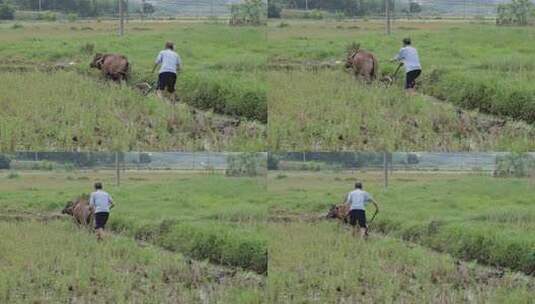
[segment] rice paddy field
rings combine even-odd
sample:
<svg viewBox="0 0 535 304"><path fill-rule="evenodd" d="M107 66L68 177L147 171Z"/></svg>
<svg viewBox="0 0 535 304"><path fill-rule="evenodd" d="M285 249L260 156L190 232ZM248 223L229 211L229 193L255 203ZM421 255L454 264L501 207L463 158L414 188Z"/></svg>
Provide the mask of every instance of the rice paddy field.
<svg viewBox="0 0 535 304"><path fill-rule="evenodd" d="M535 31L529 27L500 27L487 23L448 21L394 21L392 36L384 35L384 24L376 21L308 21L284 19L270 22L268 26L268 85L269 114L268 135L270 149L282 151L289 150L328 151L351 150L389 150L452 151L531 150L535 147L534 134L535 94L530 84L534 74L528 52L532 48ZM379 61L380 77L393 74L397 64L389 63L401 46L401 39L410 36L419 53L423 67L423 74L418 84L419 96L407 96L402 89L402 72L392 86L386 89L384 84L366 85L358 82L343 69L348 45L354 42L376 55Z"/></svg>
<svg viewBox="0 0 535 304"><path fill-rule="evenodd" d="M268 177L270 200L279 206L277 213L286 217L277 224L271 226L270 258L268 284L270 301L274 303L486 303L532 303L532 295L535 290L534 271L535 238L533 226L533 182L526 179L501 179L475 174L394 172L388 188L384 190L382 174L375 172L307 172L271 171ZM328 221L320 218L331 206L342 202L356 180L362 181L365 190L370 192L379 203L380 212L370 227L371 234L368 240L355 239L348 228L334 220ZM374 209L370 207L368 215L369 220Z"/></svg>
<svg viewBox="0 0 535 304"><path fill-rule="evenodd" d="M184 173L169 171L125 172L120 186L116 186L113 171L67 172L18 171L1 173L0 194L2 237L0 248L1 258L0 300L11 303L76 301L80 302L149 303L261 303L267 270L267 237L265 225L267 206L266 178L227 177L220 174ZM69 216L60 214L67 201L92 190L92 185L99 179L116 202L108 223L109 230L105 240L99 243L89 229L75 225Z"/></svg>
<svg viewBox="0 0 535 304"><path fill-rule="evenodd" d="M219 173L167 171L124 171L120 186L116 186L114 172L104 170L68 171L58 169L53 171L24 170L0 172L0 223L4 241L0 245L1 258L0 296L3 301L13 303L61 301L110 301L120 303L139 302L178 303L348 303L406 302L454 303L463 302L494 303L530 303L535 287L534 272L533 181L519 178L495 178L478 174L393 172L388 190L383 190L382 177L378 172L319 171L270 171L267 177L228 177ZM371 237L366 241L352 238L347 227L324 217L332 204L341 202L356 180L363 180L365 188L380 202L380 213L371 225ZM100 180L117 203L110 216L106 240L98 243L90 229L77 226L68 216L59 214L67 201L81 194L90 192L93 182Z"/></svg>
<svg viewBox="0 0 535 304"><path fill-rule="evenodd" d="M45 23L0 23L0 76L2 109L0 113L0 147L3 151L30 150L153 150L265 151L265 125L267 121L267 103L265 77L262 67L265 63L265 27L232 27L220 22L174 21L128 22L125 37L118 37L116 23L91 21ZM177 81L177 90L181 102L177 107L156 98L153 92L146 96L136 88L136 84L147 83L154 86L158 73L151 73L154 60L166 41L173 41L183 61L183 69ZM122 86L104 81L99 70L89 68L89 64L96 52L105 53L119 53L129 57L131 76L127 84Z"/></svg>

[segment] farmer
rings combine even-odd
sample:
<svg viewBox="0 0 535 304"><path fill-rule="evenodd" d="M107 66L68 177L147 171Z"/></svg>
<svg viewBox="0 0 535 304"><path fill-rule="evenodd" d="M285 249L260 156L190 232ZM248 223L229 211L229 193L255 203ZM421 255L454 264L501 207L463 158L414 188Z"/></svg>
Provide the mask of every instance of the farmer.
<svg viewBox="0 0 535 304"><path fill-rule="evenodd" d="M404 65L406 74L406 78L405 89L411 94L415 92L416 79L420 76L421 72L421 66L417 50L411 46L411 38L403 38L403 46L400 50L398 54L390 61L394 62L396 61Z"/></svg>
<svg viewBox="0 0 535 304"><path fill-rule="evenodd" d="M182 64L180 56L174 51L174 44L171 42L166 42L165 49L160 52L155 60L155 64L152 70L153 74L157 67L160 66L159 75L156 93L159 98L163 98L163 92L166 88L171 95L170 97L173 104L175 101L175 88L177 76L177 72L181 70L181 66Z"/></svg>
<svg viewBox="0 0 535 304"><path fill-rule="evenodd" d="M368 229L366 221L366 216L365 209L366 205L372 202L375 207L377 214L379 211L378 205L377 203L368 192L362 190L362 182L355 182L355 190L349 193L346 200L346 204L348 205L350 224L353 228L352 233L354 237L357 237L357 230L359 230L361 238L366 238L368 234ZM356 226L358 221L358 227Z"/></svg>
<svg viewBox="0 0 535 304"><path fill-rule="evenodd" d="M98 182L94 184L95 192L91 193L89 202L90 206L94 211L95 227L96 232L97 240L102 240L104 233L104 229L108 219L110 211L114 206L113 200L110 195L106 192L102 190L103 188L102 183Z"/></svg>

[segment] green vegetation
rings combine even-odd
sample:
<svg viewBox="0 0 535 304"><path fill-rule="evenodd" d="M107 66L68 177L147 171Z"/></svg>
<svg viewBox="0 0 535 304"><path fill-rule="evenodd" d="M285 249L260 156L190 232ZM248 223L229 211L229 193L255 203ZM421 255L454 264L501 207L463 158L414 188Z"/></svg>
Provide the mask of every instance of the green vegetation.
<svg viewBox="0 0 535 304"><path fill-rule="evenodd" d="M527 0L513 0L509 3L503 3L499 5L497 9L498 15L496 21L498 25L517 25L526 26L530 21L533 17L535 13L535 7L531 1Z"/></svg>
<svg viewBox="0 0 535 304"><path fill-rule="evenodd" d="M8 88L15 88L28 83L32 83L31 89L19 90L7 89L0 98L3 108L0 112L0 130L0 150L6 151L23 150L73 150L79 147L85 150L119 149L123 150L168 150L172 149L191 150L258 149L262 147L263 135L261 131L253 132L249 130L256 123L243 123L227 135L219 131L220 127L213 114L202 120L187 106L183 104L172 106L159 100L154 96L146 97L126 87L101 83L75 72L56 72L53 77L44 72L24 73L10 73L0 73L0 81Z"/></svg>
<svg viewBox="0 0 535 304"><path fill-rule="evenodd" d="M257 26L264 25L266 21L267 14L266 13L266 6L265 1L261 0L245 0L240 3L232 3L230 9L231 13L230 24L235 26L240 25L252 25Z"/></svg>
<svg viewBox="0 0 535 304"><path fill-rule="evenodd" d="M323 223L311 224L292 223L278 225L271 228L272 236L270 246L270 270L268 280L268 303L447 303L530 303L534 290L534 278L513 273L480 267L474 263L455 262L451 257L388 237L373 236L366 242L351 237L349 231L335 224Z"/></svg>
<svg viewBox="0 0 535 304"><path fill-rule="evenodd" d="M62 303L66 302L127 303L137 302L148 303L238 303L261 303L263 279L241 271L233 272L226 269L192 261L180 255L164 251L152 246L140 246L132 239L120 236L111 236L99 244L93 236L70 222L60 221L45 223L31 222L0 222L0 250L2 257L0 276L0 300L5 303L36 303L47 302Z"/></svg>
<svg viewBox="0 0 535 304"><path fill-rule="evenodd" d="M0 2L0 20L10 20L14 19L15 13L15 9L8 3L6 3Z"/></svg>
<svg viewBox="0 0 535 304"><path fill-rule="evenodd" d="M44 19L38 10L44 10L55 11L70 14L78 14L83 17L94 17L106 14L118 14L118 7L117 3L111 0L63 0L45 1L41 2L29 0L10 0L13 5L17 6L18 9L22 11L35 11L40 16L36 19Z"/></svg>
<svg viewBox="0 0 535 304"><path fill-rule="evenodd" d="M385 36L383 24L375 22L317 22L288 20L289 26L280 27L275 23L269 23L269 65L271 69L268 76L270 112L269 137L271 148L283 150L294 149L316 150L365 149L376 150L385 148L408 150L510 150L510 144L521 150L532 150L535 146L533 142L533 123L535 119L535 91L531 85L535 70L526 56L533 47L533 28L502 27L486 24L471 24L459 22L439 22L427 23L399 21L394 24L392 36ZM393 74L396 66L387 62L400 49L402 37L410 36L419 51L423 67L423 75L419 82L421 92L465 109L492 114L499 118L490 118L472 113L468 122L454 108L434 103L433 99L421 97L409 98L401 91L403 78L400 74L392 89L386 90L379 84L373 88L363 87L342 70L347 45L355 41L363 48L376 54L379 60L380 76ZM462 128L467 124L471 125L468 129L456 130L454 126ZM358 130L363 126L366 130Z"/></svg>
<svg viewBox="0 0 535 304"><path fill-rule="evenodd" d="M269 146L276 151L358 150L374 151L386 149L393 151L470 151L509 150L513 148L521 150L533 149L535 145L535 128L528 126L519 128L517 122L506 122L481 116L476 113L466 112L460 113L447 103L440 103L421 96L408 97L396 87L387 88L379 85L370 87L357 83L348 75L340 71L325 71L314 73L303 71L269 72L269 122L268 134Z"/></svg>
<svg viewBox="0 0 535 304"><path fill-rule="evenodd" d="M535 206L530 202L535 193L535 189L529 180L513 178L495 178L490 176L430 173L411 174L394 173L388 191L382 190L382 175L378 174L357 172L353 175L341 173L300 173L284 172L288 176L281 180L270 174L268 182L271 199L279 204L281 213L325 213L332 204L342 202L345 194L352 189L353 182L358 179L364 181L364 186L380 203L380 212L372 226L372 230L382 232L390 236L419 243L430 248L449 253L455 257L466 260L474 260L484 264L508 268L530 274L535 273L535 228L534 224Z"/></svg>
<svg viewBox="0 0 535 304"><path fill-rule="evenodd" d="M18 179L8 179L0 185L0 204L4 209L22 213L28 211L37 212L58 213L65 206L65 202L81 194L90 192L93 183L98 180L103 182L105 188L114 198L117 204L111 215L109 225L112 230L183 254L196 259L205 259L218 264L243 268L260 273L267 272L267 243L263 226L267 214L265 181L263 177L250 178L242 177L227 178L221 175L209 175L151 171L150 173L127 172L124 176L120 187L115 186L113 172L73 173L55 173L21 172Z"/></svg>
<svg viewBox="0 0 535 304"><path fill-rule="evenodd" d="M0 25L0 34L5 42L0 49L0 56L7 59L0 61L1 78L4 83L9 83L0 98L3 105L0 115L3 124L1 136L2 150L49 150L53 149L68 150L75 146L85 150L135 149L142 150L206 150L265 151L264 141L265 135L263 123L267 122L267 103L265 79L262 67L265 63L265 37L260 27L231 27L219 24L172 22L131 22L127 25L125 37L115 37L115 24L107 22L85 22L79 27L76 22L61 24L42 23L28 24L16 30L9 28L9 24ZM183 103L204 110L229 116L220 119L211 114L198 115L182 104L174 108L155 98L152 93L146 98L135 87L139 82L154 85L157 74L150 74L154 59L167 40L174 41L185 65L177 81L177 91ZM95 52L121 53L127 56L131 64L131 79L126 87L102 84L100 71L88 68ZM24 126L37 140L21 138L20 121L25 121ZM21 105L21 93L25 94L23 104L34 110L27 118ZM81 104L85 113L64 113L65 109L75 111ZM72 135L82 136L82 142L72 142ZM87 124L79 125L75 120L90 120ZM97 110L104 117L97 123ZM101 139L104 134L112 136ZM59 69L73 70L64 72Z"/></svg>

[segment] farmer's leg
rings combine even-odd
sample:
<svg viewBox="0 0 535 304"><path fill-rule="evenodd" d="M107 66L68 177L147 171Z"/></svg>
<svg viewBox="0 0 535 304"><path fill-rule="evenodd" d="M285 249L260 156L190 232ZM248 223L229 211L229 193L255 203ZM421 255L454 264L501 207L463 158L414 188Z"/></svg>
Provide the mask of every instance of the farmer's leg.
<svg viewBox="0 0 535 304"><path fill-rule="evenodd" d="M358 216L357 214L360 234L361 238L365 239L367 236L367 228L365 211L363 210L358 210Z"/></svg>
<svg viewBox="0 0 535 304"><path fill-rule="evenodd" d="M98 228L97 230L96 228L96 236L98 241L104 240L103 239L103 230L102 228Z"/></svg>
<svg viewBox="0 0 535 304"><path fill-rule="evenodd" d="M173 105L176 103L176 74L172 73L169 73L168 80L168 84L167 89L170 94L170 100Z"/></svg>
<svg viewBox="0 0 535 304"><path fill-rule="evenodd" d="M166 78L165 73L160 73L158 77L158 82L156 90L156 95L161 99L163 99L163 90L165 89L166 85Z"/></svg>
<svg viewBox="0 0 535 304"><path fill-rule="evenodd" d="M353 237L357 237L357 233L359 228L358 229L357 222L356 210L350 210L349 214L350 220L350 224L352 227L352 235Z"/></svg>
<svg viewBox="0 0 535 304"><path fill-rule="evenodd" d="M410 95L411 93L411 95L415 92L416 78L420 75L421 71L419 70L415 70L408 72L406 78L406 88Z"/></svg>

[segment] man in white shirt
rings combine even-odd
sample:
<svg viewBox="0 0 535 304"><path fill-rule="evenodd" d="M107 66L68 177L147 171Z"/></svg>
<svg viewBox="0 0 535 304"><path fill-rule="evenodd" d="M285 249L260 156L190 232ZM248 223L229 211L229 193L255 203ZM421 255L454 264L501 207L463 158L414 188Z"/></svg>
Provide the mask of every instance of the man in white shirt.
<svg viewBox="0 0 535 304"><path fill-rule="evenodd" d="M91 193L89 202L90 206L94 211L95 227L96 234L98 240L102 240L104 233L104 229L106 224L109 217L110 209L114 207L113 201L111 197L107 192L103 191L102 183L98 182L94 184L95 192Z"/></svg>
<svg viewBox="0 0 535 304"><path fill-rule="evenodd" d="M357 235L357 230L359 231L362 238L366 238L368 234L368 229L366 221L366 216L365 209L367 205L371 202L374 206L377 214L379 210L377 203L368 192L362 190L362 183L358 181L355 185L355 190L349 193L346 200L346 204L348 205L350 224L353 228L352 234L355 238ZM358 227L356 226L358 221Z"/></svg>
<svg viewBox="0 0 535 304"><path fill-rule="evenodd" d="M422 69L420 62L418 53L416 49L411 46L411 38L403 38L403 46L400 50L398 54L391 61L397 61L403 64L405 68L406 75L406 79L405 88L408 92L413 93L416 83L416 79L420 76Z"/></svg>
<svg viewBox="0 0 535 304"><path fill-rule="evenodd" d="M158 97L163 98L163 92L166 88L171 95L170 97L172 102L174 103L176 99L175 93L175 89L177 76L177 72L180 71L182 63L180 57L174 50L174 44L171 42L166 42L165 49L160 52L157 57L152 72L154 72L158 66L160 66L159 73L158 83L156 92Z"/></svg>

